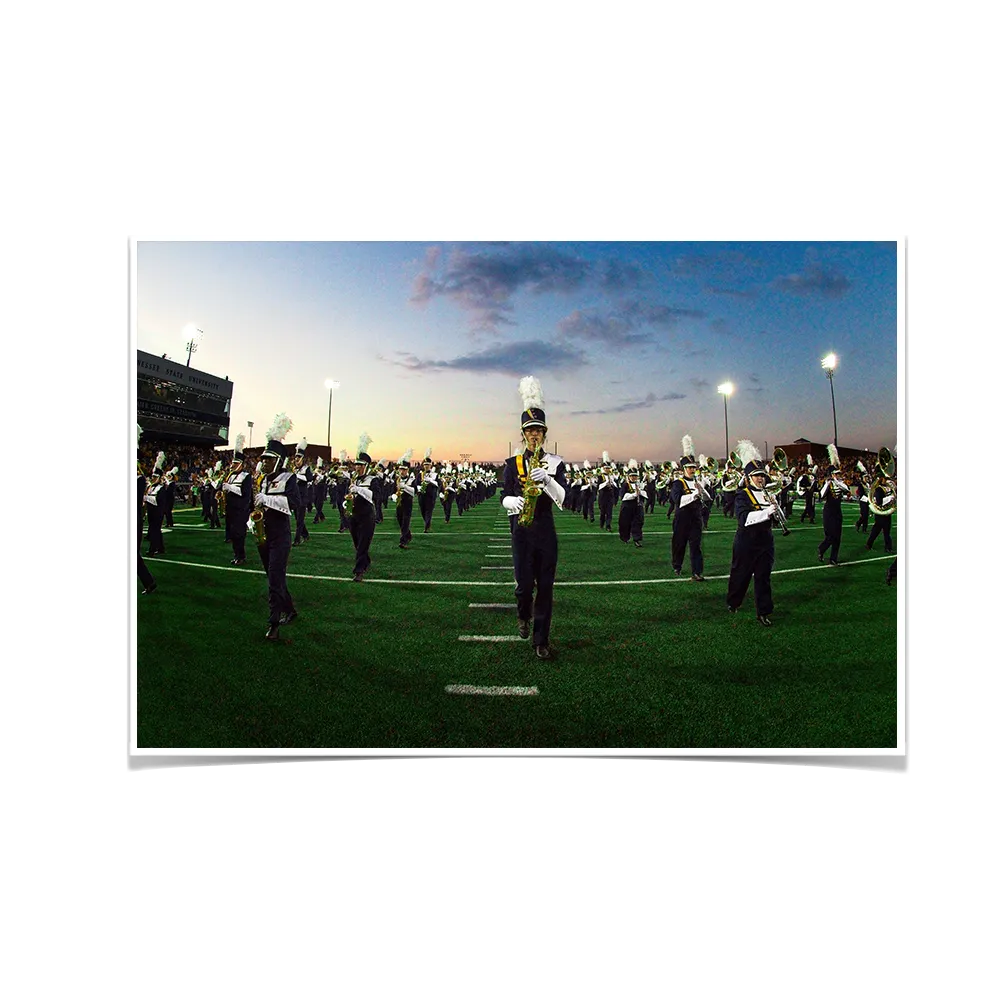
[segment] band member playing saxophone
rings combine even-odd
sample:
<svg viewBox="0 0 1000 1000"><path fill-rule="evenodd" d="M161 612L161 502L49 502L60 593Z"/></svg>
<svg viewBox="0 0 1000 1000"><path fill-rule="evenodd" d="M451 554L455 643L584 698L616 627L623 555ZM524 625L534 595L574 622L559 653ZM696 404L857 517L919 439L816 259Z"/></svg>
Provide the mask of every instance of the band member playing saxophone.
<svg viewBox="0 0 1000 1000"><path fill-rule="evenodd" d="M553 505L562 509L567 493L566 466L559 456L544 453L543 448L547 431L541 386L537 378L529 375L520 380L519 390L524 408L521 417L521 429L524 446L521 452L505 462L501 502L510 519L519 636L527 640L533 619L533 643L537 657L551 659L549 639L551 625L554 582L557 565L557 539L553 515Z"/></svg>
<svg viewBox="0 0 1000 1000"><path fill-rule="evenodd" d="M279 641L279 626L291 623L298 615L287 587L287 565L292 545L291 522L301 504L297 478L294 471L282 471L287 455L282 439L292 428L291 420L283 413L277 415L267 435L268 442L262 456L263 481L254 501L255 506L263 508L265 539L258 549L268 582L269 621L265 640Z"/></svg>

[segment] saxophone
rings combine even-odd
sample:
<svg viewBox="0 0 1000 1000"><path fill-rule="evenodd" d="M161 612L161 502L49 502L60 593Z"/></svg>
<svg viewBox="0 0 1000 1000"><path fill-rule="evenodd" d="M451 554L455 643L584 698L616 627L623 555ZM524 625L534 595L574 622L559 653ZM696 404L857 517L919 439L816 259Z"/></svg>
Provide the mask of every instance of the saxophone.
<svg viewBox="0 0 1000 1000"><path fill-rule="evenodd" d="M530 525L533 521L537 499L543 491L530 477L531 471L542 466L542 450L540 446L532 455L527 467L526 474L522 487L522 494L524 498L524 506L518 518L518 525Z"/></svg>
<svg viewBox="0 0 1000 1000"><path fill-rule="evenodd" d="M353 514L355 498L356 494L350 491L350 487L356 483L356 475L350 474L347 492L345 494L344 505L345 514L349 519Z"/></svg>
<svg viewBox="0 0 1000 1000"><path fill-rule="evenodd" d="M220 485L224 488L217 490L216 495L217 504L219 512L224 516L226 512L226 493L224 489L225 480Z"/></svg>
<svg viewBox="0 0 1000 1000"><path fill-rule="evenodd" d="M260 493L264 477L263 472L253 481L252 500L253 505L250 517L252 522L254 535L258 546L262 546L266 541L266 535L263 510L255 504L256 496Z"/></svg>

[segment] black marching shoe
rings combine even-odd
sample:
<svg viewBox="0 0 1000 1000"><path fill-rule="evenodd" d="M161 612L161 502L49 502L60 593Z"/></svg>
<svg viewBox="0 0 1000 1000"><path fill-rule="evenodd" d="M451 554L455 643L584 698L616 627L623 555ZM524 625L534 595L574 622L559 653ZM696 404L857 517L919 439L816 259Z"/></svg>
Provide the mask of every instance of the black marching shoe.
<svg viewBox="0 0 1000 1000"><path fill-rule="evenodd" d="M155 579L149 586L143 589L141 593L144 595L152 594L157 588L157 584Z"/></svg>
<svg viewBox="0 0 1000 1000"><path fill-rule="evenodd" d="M524 620L518 619L518 633L521 639L527 639L529 636L529 629L530 625L528 621Z"/></svg>
<svg viewBox="0 0 1000 1000"><path fill-rule="evenodd" d="M765 615L758 615L757 619L760 624L764 626L771 626L772 623L769 617Z"/></svg>
<svg viewBox="0 0 1000 1000"><path fill-rule="evenodd" d="M355 574L352 578L352 582L358 583L363 582L363 573L360 572Z"/></svg>
<svg viewBox="0 0 1000 1000"><path fill-rule="evenodd" d="M288 625L298 617L297 611L293 611L284 613L279 617L279 625Z"/></svg>
<svg viewBox="0 0 1000 1000"><path fill-rule="evenodd" d="M727 611L730 613L736 613L738 609L735 607L727 604Z"/></svg>
<svg viewBox="0 0 1000 1000"><path fill-rule="evenodd" d="M549 645L537 645L535 649L536 656L541 659L552 659L552 654Z"/></svg>
<svg viewBox="0 0 1000 1000"><path fill-rule="evenodd" d="M824 563L825 561L824 556L821 552L818 556L818 558L820 563Z"/></svg>
<svg viewBox="0 0 1000 1000"><path fill-rule="evenodd" d="M264 637L267 641L279 641L279 630L277 625L270 625Z"/></svg>
<svg viewBox="0 0 1000 1000"><path fill-rule="evenodd" d="M634 543L635 547L640 548L644 545L643 544L642 541L638 540L637 539Z"/></svg>
<svg viewBox="0 0 1000 1000"><path fill-rule="evenodd" d="M692 582L704 582L705 580L704 576L700 574L692 574Z"/></svg>

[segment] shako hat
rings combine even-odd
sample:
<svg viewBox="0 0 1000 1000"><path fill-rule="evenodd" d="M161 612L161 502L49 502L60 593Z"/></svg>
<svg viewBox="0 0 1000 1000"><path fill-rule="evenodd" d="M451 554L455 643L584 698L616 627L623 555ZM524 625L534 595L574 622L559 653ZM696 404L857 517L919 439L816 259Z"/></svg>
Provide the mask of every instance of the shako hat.
<svg viewBox="0 0 1000 1000"><path fill-rule="evenodd" d="M284 412L276 415L267 433L267 445L261 457L274 457L282 461L286 456L286 448L282 441L284 437L292 428L292 422Z"/></svg>
<svg viewBox="0 0 1000 1000"><path fill-rule="evenodd" d="M763 463L757 460L752 460L746 464L743 471L748 478L755 475L768 475L767 471Z"/></svg>
<svg viewBox="0 0 1000 1000"><path fill-rule="evenodd" d="M541 385L538 379L531 374L522 378L519 383L519 391L524 409L521 416L521 431L531 427L541 427L543 431L547 430L545 414L542 408L544 403Z"/></svg>

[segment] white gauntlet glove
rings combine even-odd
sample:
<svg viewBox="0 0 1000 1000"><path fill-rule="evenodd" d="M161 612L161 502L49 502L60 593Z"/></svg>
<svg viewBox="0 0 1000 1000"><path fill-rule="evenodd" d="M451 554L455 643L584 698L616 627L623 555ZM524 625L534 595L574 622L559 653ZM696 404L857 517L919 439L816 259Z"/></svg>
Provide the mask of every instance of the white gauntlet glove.
<svg viewBox="0 0 1000 1000"><path fill-rule="evenodd" d="M530 471L530 478L535 482L543 485L547 484L551 477L547 471L543 468L539 467Z"/></svg>
<svg viewBox="0 0 1000 1000"><path fill-rule="evenodd" d="M258 492L255 497L254 504L256 506L261 506L265 505L264 493Z"/></svg>
<svg viewBox="0 0 1000 1000"><path fill-rule="evenodd" d="M517 496L509 496L502 499L502 504L509 514L520 514L524 506L524 498ZM534 470L538 472L543 470Z"/></svg>

